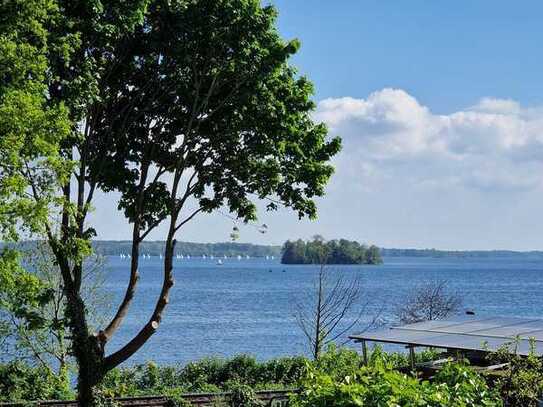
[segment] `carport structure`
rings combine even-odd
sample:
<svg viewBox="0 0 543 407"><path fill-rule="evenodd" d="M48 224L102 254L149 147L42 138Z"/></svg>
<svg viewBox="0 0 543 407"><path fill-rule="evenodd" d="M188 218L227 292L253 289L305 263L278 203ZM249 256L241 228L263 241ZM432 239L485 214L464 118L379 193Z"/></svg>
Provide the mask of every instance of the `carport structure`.
<svg viewBox="0 0 543 407"><path fill-rule="evenodd" d="M411 367L414 368L414 348L421 347L444 349L451 352L463 353L467 352L488 353L513 343L517 354L527 356L532 350L537 355L543 355L543 319L533 319L513 317L488 317L465 316L452 319L420 322L361 334L351 335L349 338L362 344L364 361L367 362L367 342L386 343L404 345L409 349L410 355Z"/></svg>

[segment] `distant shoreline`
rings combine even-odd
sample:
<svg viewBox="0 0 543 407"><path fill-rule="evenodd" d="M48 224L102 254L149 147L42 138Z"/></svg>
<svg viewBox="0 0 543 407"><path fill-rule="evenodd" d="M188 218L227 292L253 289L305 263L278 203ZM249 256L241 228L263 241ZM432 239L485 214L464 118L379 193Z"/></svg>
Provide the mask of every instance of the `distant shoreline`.
<svg viewBox="0 0 543 407"><path fill-rule="evenodd" d="M401 249L393 248L389 249L385 248L381 248L381 252L384 257L435 257L474 258L499 257L539 257L543 258L543 251L524 251L502 250L447 250L425 249Z"/></svg>
<svg viewBox="0 0 543 407"><path fill-rule="evenodd" d="M228 242L210 243L184 242L179 241L176 245L175 254L180 254L194 256L210 255L219 256L240 256L260 257L273 256L280 259L281 253L281 245L263 245L247 243ZM459 258L517 257L522 258L543 258L543 251L486 250L453 250L419 249L380 248L383 257ZM93 245L96 252L102 255L118 255L122 253L128 254L131 249L131 240L94 240ZM140 253L158 256L163 253L164 241L146 241L141 244ZM28 248L36 242L26 241L19 244L24 248ZM0 248L5 244L0 242Z"/></svg>

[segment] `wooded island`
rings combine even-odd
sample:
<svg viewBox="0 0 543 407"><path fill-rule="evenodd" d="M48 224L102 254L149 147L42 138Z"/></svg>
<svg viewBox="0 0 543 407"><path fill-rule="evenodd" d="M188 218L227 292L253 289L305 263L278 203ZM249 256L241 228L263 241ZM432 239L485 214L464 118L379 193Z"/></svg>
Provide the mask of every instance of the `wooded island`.
<svg viewBox="0 0 543 407"><path fill-rule="evenodd" d="M310 241L305 241L301 239L294 241L287 240L283 246L281 263L286 264L382 264L381 250L375 245L368 246L357 242L344 239L325 241L320 238L316 238Z"/></svg>

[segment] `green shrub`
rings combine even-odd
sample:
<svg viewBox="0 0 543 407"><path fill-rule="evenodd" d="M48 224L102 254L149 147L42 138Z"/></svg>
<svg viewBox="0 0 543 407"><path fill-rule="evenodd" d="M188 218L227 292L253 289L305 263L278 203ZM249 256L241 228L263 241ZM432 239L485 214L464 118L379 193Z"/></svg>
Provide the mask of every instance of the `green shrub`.
<svg viewBox="0 0 543 407"><path fill-rule="evenodd" d="M531 343L531 349L528 356L522 356L517 353L518 342L514 341L513 343L506 345L494 353L490 354L489 359L494 363L508 363L508 367L505 371L503 375L493 380L493 385L500 394L506 405L512 407L533 407L538 406L538 399L543 398L543 361L535 352L535 344L533 340Z"/></svg>
<svg viewBox="0 0 543 407"><path fill-rule="evenodd" d="M179 380L183 383L192 391L202 391L203 388L206 388L210 385L216 386L221 383L225 361L217 358L205 358L198 361L189 363L179 370Z"/></svg>
<svg viewBox="0 0 543 407"><path fill-rule="evenodd" d="M321 371L312 366L308 367L309 371L299 394L292 397L292 407L340 407L363 406L433 406L437 407L448 406L462 407L475 406L501 406L502 402L497 395L490 391L484 380L466 366L456 365L449 365L437 376L434 382L422 381L392 369L391 363L386 361L375 358L371 365L361 367L342 378Z"/></svg>
<svg viewBox="0 0 543 407"><path fill-rule="evenodd" d="M69 379L68 375L63 375L57 376L50 370L44 367L32 367L20 361L15 361L0 365L0 401L27 401L49 399L55 399L64 400L73 398L74 394L70 387Z"/></svg>
<svg viewBox="0 0 543 407"><path fill-rule="evenodd" d="M207 358L191 363L179 368L173 367L162 367L150 362L146 364L125 368L115 369L108 373L101 386L101 391L109 397L119 397L164 394L170 391L197 392L219 392L228 388L232 383L248 385L255 389L276 389L295 386L304 375L307 359L303 357L291 357L275 359L265 362L258 362L254 357L246 355L240 355L230 359Z"/></svg>
<svg viewBox="0 0 543 407"><path fill-rule="evenodd" d="M251 386L245 384L232 382L227 390L231 392L229 399L229 403L231 407L261 407L264 405L257 398L255 393Z"/></svg>
<svg viewBox="0 0 543 407"><path fill-rule="evenodd" d="M440 392L442 400L446 400L444 405L457 406L495 406L502 405L502 401L498 394L495 390L491 390L484 378L471 369L467 365L459 363L447 363L434 377L435 388Z"/></svg>

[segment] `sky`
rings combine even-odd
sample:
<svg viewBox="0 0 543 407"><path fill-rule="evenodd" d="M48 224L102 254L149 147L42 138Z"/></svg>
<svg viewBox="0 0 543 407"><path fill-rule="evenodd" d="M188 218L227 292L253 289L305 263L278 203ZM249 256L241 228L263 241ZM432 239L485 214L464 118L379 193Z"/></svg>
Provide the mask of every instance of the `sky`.
<svg viewBox="0 0 543 407"><path fill-rule="evenodd" d="M543 250L543 101L543 54L541 50L543 2L537 1L512 1L461 0L449 2L411 0L402 2L346 0L273 0L279 12L278 27L285 39L298 38L303 46L291 63L314 82L317 107L313 118L327 123L331 136L342 136L344 149L334 160L336 171L329 184L326 197L318 200L319 216L317 221L298 220L297 215L284 209L274 213L261 212L260 221L270 226L264 235L252 226L240 226L240 241L268 244L281 244L287 239L308 238L318 233L326 238L346 238L388 247L410 248ZM233 222L220 214L197 217L181 231L178 240L204 242L228 241ZM93 219L101 239L129 239L130 229L116 209L116 196L98 197ZM159 229L149 238L163 240L164 230Z"/></svg>

